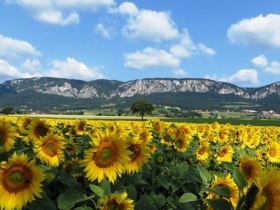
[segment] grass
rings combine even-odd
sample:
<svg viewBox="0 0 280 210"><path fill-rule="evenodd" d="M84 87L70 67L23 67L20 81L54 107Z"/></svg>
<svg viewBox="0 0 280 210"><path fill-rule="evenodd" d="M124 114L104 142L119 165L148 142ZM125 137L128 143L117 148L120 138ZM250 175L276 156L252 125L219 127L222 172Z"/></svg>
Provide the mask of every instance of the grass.
<svg viewBox="0 0 280 210"><path fill-rule="evenodd" d="M230 118L226 119L206 118L171 118L155 116L145 116L144 119L145 120L156 118L157 118L163 121L170 122L176 122L193 123L197 123L204 124L202 123L210 124L216 122L223 124L229 123L233 125L246 125L267 126L280 126L280 119L267 119L263 120L257 119L244 119ZM84 115L63 115L43 114L31 114L30 117L48 118L55 119L78 119L99 120L107 120L120 121L118 120L127 121L141 121L141 117L139 116L106 116ZM23 115L12 115L10 116L14 116L18 117Z"/></svg>

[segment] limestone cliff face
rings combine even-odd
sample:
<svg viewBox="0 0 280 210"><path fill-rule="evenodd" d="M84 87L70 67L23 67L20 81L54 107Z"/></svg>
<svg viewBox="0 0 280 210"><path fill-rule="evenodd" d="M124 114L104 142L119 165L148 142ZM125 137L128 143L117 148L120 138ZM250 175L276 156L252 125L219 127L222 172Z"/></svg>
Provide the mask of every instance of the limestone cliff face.
<svg viewBox="0 0 280 210"><path fill-rule="evenodd" d="M7 81L0 85L0 89L12 90L18 93L25 91L33 91L44 94L49 94L77 98L99 98L128 97L132 97L136 95L147 95L159 93L182 93L186 92L199 93L207 93L209 92L217 94L232 94L243 98L256 100L264 98L272 94L276 94L280 96L280 82L274 83L270 85L253 89L251 88L250 92L245 88L243 88L227 83L204 79L146 79L123 82L112 80L99 80L88 82L77 80L73 80L53 78L32 78L30 79L19 79Z"/></svg>

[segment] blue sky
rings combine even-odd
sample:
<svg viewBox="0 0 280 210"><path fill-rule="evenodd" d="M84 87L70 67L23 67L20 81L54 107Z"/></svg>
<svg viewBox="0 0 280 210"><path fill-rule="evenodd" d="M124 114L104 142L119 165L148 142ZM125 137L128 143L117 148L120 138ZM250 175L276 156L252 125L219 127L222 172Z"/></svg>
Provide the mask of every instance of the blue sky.
<svg viewBox="0 0 280 210"><path fill-rule="evenodd" d="M252 87L261 86L280 81L280 5L278 0L168 0L141 0L129 1L106 0L0 0L0 83L9 79L47 76L86 80L87 81L103 78L124 81L147 78L206 78L229 82L244 87Z"/></svg>

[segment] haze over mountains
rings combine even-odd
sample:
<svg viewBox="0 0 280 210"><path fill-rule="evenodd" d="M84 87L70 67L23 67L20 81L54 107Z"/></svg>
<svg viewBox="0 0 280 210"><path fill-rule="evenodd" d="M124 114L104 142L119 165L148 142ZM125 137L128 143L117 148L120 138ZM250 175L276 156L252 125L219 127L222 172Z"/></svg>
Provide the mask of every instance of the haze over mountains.
<svg viewBox="0 0 280 210"><path fill-rule="evenodd" d="M136 80L125 82L101 79L88 82L84 81L58 78L42 77L40 78L20 79L10 80L0 84L0 106L25 107L43 111L57 109L61 110L70 109L89 109L107 107L129 107L133 101L140 98L148 100L157 105L177 106L186 109L224 109L231 104L245 103L250 108L254 108L258 110L270 109L279 110L280 98L280 82L257 88L244 88L228 83L205 79L191 79L157 78Z"/></svg>

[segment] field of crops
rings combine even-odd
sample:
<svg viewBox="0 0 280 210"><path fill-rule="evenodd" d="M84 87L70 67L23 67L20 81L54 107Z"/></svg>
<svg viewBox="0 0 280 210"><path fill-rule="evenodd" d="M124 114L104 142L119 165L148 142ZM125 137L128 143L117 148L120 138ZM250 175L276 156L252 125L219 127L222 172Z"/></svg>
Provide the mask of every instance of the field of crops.
<svg viewBox="0 0 280 210"><path fill-rule="evenodd" d="M19 117L0 117L0 209L7 210L20 209L41 210L45 209L82 210L100 209L105 210L144 210L171 209L196 210L280 210L280 127L272 126L261 126L222 124L215 122L211 124L197 124L173 122L164 122L157 119L150 119L146 121L116 121L60 119L31 118L26 116Z"/></svg>

